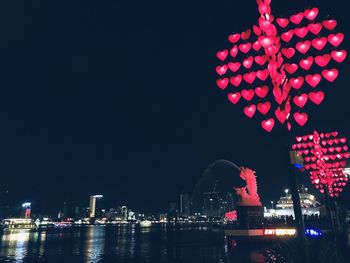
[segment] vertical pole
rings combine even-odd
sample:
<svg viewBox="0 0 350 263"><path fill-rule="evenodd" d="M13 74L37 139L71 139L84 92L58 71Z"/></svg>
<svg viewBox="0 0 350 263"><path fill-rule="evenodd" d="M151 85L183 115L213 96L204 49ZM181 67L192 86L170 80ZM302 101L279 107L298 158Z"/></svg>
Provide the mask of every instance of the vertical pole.
<svg viewBox="0 0 350 263"><path fill-rule="evenodd" d="M292 197L294 214L298 237L300 250L302 258L302 262L309 263L310 261L308 250L306 237L305 232L304 218L303 218L301 206L300 201L299 190L297 176L295 172L295 168L292 162L292 152L290 152L291 147L290 146L290 136L288 133L287 139L288 145L287 143L288 160L289 174L290 188Z"/></svg>

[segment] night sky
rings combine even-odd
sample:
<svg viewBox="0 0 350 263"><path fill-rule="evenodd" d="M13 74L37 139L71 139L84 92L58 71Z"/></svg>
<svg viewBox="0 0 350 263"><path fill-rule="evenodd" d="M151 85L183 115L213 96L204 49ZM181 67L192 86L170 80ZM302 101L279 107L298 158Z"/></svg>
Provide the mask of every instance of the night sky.
<svg viewBox="0 0 350 263"><path fill-rule="evenodd" d="M271 134L261 130L259 122L250 120L243 115L241 106L233 106L215 83L217 76L215 71L218 61L215 55L218 50L227 46L227 35L240 32L256 22L258 15L255 0L243 1L183 1L46 1L42 0L26 1L13 0L0 2L0 160L1 192L8 190L12 204L18 204L23 201L32 201L39 211L57 211L64 201L88 206L88 195L95 193L104 194L107 206L111 207L125 204L137 210L150 211L167 210L169 202L177 200L181 191L191 193L196 182L209 164L218 159L228 159L240 165L247 165L257 171L260 195L266 204L280 196L288 185L284 131L278 124ZM335 130L350 138L349 106L350 88L349 63L345 62L340 68L340 75L336 82L325 88L326 98L321 106L308 109L310 120L304 128L293 130L293 135L305 134L315 129L328 131ZM297 0L275 1L271 4L274 12L283 16L315 6L335 17L339 23L338 29L350 36L350 18L342 0L325 1ZM342 200L349 200L350 189L342 193ZM308 179L304 174L300 180L306 184ZM349 50L346 39L342 47Z"/></svg>

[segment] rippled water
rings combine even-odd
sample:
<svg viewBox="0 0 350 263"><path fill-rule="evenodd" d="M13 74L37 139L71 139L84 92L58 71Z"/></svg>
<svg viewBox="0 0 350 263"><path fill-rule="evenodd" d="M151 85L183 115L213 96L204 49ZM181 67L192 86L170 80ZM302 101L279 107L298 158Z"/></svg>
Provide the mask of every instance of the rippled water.
<svg viewBox="0 0 350 263"><path fill-rule="evenodd" d="M0 251L0 262L110 262L156 262L226 262L225 244L225 240L221 232L217 232L203 228L191 229L193 228L182 229L178 227L168 226L153 226L150 228L141 228L136 225L126 225L124 226L88 226L79 228L63 229L49 229L37 232L31 232L27 230L15 230L17 232L5 233L1 236Z"/></svg>
<svg viewBox="0 0 350 263"><path fill-rule="evenodd" d="M217 263L255 262L289 262L277 252L267 245L261 246L245 244L240 246L234 241L226 241L222 231L203 227L197 228L175 226L171 225L158 225L147 228L142 228L137 225L123 225L121 226L86 226L78 228L62 229L50 229L33 232L26 230L18 230L14 232L4 233L0 236L0 262L35 262L50 263L61 262L68 263L72 262L77 263L83 262L88 263L102 262L131 263Z"/></svg>

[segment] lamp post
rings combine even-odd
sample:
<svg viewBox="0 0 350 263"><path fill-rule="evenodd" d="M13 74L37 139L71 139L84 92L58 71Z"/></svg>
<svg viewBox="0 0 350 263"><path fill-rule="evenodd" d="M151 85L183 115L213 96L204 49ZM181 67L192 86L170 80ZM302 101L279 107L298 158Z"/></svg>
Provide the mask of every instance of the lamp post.
<svg viewBox="0 0 350 263"><path fill-rule="evenodd" d="M271 201L271 209L274 209L273 203L274 205L274 201Z"/></svg>

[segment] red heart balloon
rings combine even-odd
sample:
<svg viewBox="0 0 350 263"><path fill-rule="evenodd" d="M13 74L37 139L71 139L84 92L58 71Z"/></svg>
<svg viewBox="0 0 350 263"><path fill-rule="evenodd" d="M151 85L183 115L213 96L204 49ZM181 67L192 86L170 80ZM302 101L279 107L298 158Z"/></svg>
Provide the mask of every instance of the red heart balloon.
<svg viewBox="0 0 350 263"><path fill-rule="evenodd" d="M263 56L256 56L255 55L254 60L257 64L261 65L261 66L265 64L267 60L267 56L265 55L261 55Z"/></svg>
<svg viewBox="0 0 350 263"><path fill-rule="evenodd" d="M245 68L250 69L253 63L253 57L252 56L248 57L249 58L243 60L242 64Z"/></svg>
<svg viewBox="0 0 350 263"><path fill-rule="evenodd" d="M299 41L296 45L296 49L301 53L304 54L310 49L311 45L311 41L307 40L306 41L300 42Z"/></svg>
<svg viewBox="0 0 350 263"><path fill-rule="evenodd" d="M232 76L230 79L230 83L234 86L238 87L240 84L242 80L242 75L238 74L240 75Z"/></svg>
<svg viewBox="0 0 350 263"><path fill-rule="evenodd" d="M249 84L252 84L254 81L256 77L256 73L254 72L249 72L251 73L246 73L243 75L243 79Z"/></svg>
<svg viewBox="0 0 350 263"><path fill-rule="evenodd" d="M260 50L261 46L259 42L258 41L258 40L254 42L252 46L255 51L256 51Z"/></svg>
<svg viewBox="0 0 350 263"><path fill-rule="evenodd" d="M293 48L282 48L282 50L281 51L284 56L289 59L293 57L295 53L295 49Z"/></svg>
<svg viewBox="0 0 350 263"><path fill-rule="evenodd" d="M285 64L284 65L284 69L290 74L291 74L295 73L298 69L298 65L294 63L293 64L289 64L287 63Z"/></svg>
<svg viewBox="0 0 350 263"><path fill-rule="evenodd" d="M337 21L335 20L326 20L322 22L322 24L325 28L329 30L333 30L337 25Z"/></svg>
<svg viewBox="0 0 350 263"><path fill-rule="evenodd" d="M244 113L247 117L252 118L254 115L256 111L256 107L253 103L252 105L244 107Z"/></svg>
<svg viewBox="0 0 350 263"><path fill-rule="evenodd" d="M248 101L252 100L252 99L254 96L254 90L250 89L249 90L243 89L241 92L243 98Z"/></svg>
<svg viewBox="0 0 350 263"><path fill-rule="evenodd" d="M308 95L304 93L299 96L294 96L293 100L294 104L301 108L303 108L307 102L308 98Z"/></svg>
<svg viewBox="0 0 350 263"><path fill-rule="evenodd" d="M331 56L333 59L334 60L339 63L343 62L345 59L347 55L347 52L344 50L337 51L335 50L331 52Z"/></svg>
<svg viewBox="0 0 350 263"><path fill-rule="evenodd" d="M216 72L221 76L225 74L228 68L228 66L226 65L222 65L224 66L217 66L216 68Z"/></svg>
<svg viewBox="0 0 350 263"><path fill-rule="evenodd" d="M276 121L272 118L271 118L267 120L263 120L261 123L262 128L268 132L271 132L274 126L275 122Z"/></svg>
<svg viewBox="0 0 350 263"><path fill-rule="evenodd" d="M342 42L344 38L344 34L343 33L340 33L336 34L330 34L328 37L328 42L335 47L338 47Z"/></svg>
<svg viewBox="0 0 350 263"><path fill-rule="evenodd" d="M320 38L316 38L312 40L312 45L315 49L320 50L322 50L325 46L327 43L327 39L326 37L322 37Z"/></svg>
<svg viewBox="0 0 350 263"><path fill-rule="evenodd" d="M321 23L310 23L308 26L309 31L315 35L318 35L322 29L323 27Z"/></svg>
<svg viewBox="0 0 350 263"><path fill-rule="evenodd" d="M247 42L249 43L243 43L239 45L239 50L242 52L246 54L250 50L252 45L250 44L252 43Z"/></svg>
<svg viewBox="0 0 350 263"><path fill-rule="evenodd" d="M223 78L225 79L218 79L216 82L217 86L221 89L223 90L227 87L228 83L229 83L228 78Z"/></svg>
<svg viewBox="0 0 350 263"><path fill-rule="evenodd" d="M316 56L315 59L315 63L321 67L323 67L327 66L331 58L332 57L328 54L326 54L322 56L320 55L321 56Z"/></svg>
<svg viewBox="0 0 350 263"><path fill-rule="evenodd" d="M256 73L256 75L260 80L265 81L269 75L269 71L266 69L262 70L258 70Z"/></svg>
<svg viewBox="0 0 350 263"><path fill-rule="evenodd" d="M289 42L292 38L294 34L294 31L292 30L290 30L281 34L281 39L285 42Z"/></svg>
<svg viewBox="0 0 350 263"><path fill-rule="evenodd" d="M250 38L251 32L251 30L249 29L241 33L241 38L242 40L246 40Z"/></svg>
<svg viewBox="0 0 350 263"><path fill-rule="evenodd" d="M304 16L303 12L300 12L300 13L290 16L290 21L295 24L298 24L303 20Z"/></svg>
<svg viewBox="0 0 350 263"><path fill-rule="evenodd" d="M327 80L330 82L332 82L337 78L339 73L337 69L326 69L322 71L322 76Z"/></svg>
<svg viewBox="0 0 350 263"><path fill-rule="evenodd" d="M304 126L308 119L308 117L307 113L303 113L295 112L293 115L294 119L300 126Z"/></svg>
<svg viewBox="0 0 350 263"><path fill-rule="evenodd" d="M269 111L271 107L271 103L267 101L266 102L262 102L257 105L257 108L260 113L264 115L266 115Z"/></svg>
<svg viewBox="0 0 350 263"><path fill-rule="evenodd" d="M309 31L307 27L304 27L300 28L295 28L294 30L295 36L296 34L299 38L303 38L307 35Z"/></svg>
<svg viewBox="0 0 350 263"><path fill-rule="evenodd" d="M236 57L238 53L238 49L237 45L234 45L230 51L230 55L234 58Z"/></svg>
<svg viewBox="0 0 350 263"><path fill-rule="evenodd" d="M228 50L221 50L223 51L218 51L216 54L217 58L222 61L224 61L226 58L228 54Z"/></svg>
<svg viewBox="0 0 350 263"><path fill-rule="evenodd" d="M241 66L240 62L230 62L228 63L228 67L232 72L236 72Z"/></svg>
<svg viewBox="0 0 350 263"><path fill-rule="evenodd" d="M261 28L255 25L253 25L253 31L256 36L260 36L262 33L262 32Z"/></svg>
<svg viewBox="0 0 350 263"><path fill-rule="evenodd" d="M305 70L309 70L311 67L313 63L313 59L314 61L313 57L310 56L305 59L301 59L299 63L300 67L304 69Z"/></svg>
<svg viewBox="0 0 350 263"><path fill-rule="evenodd" d="M300 89L304 83L304 78L300 76L296 78L291 78L289 81L289 83L291 86L292 87L295 89Z"/></svg>
<svg viewBox="0 0 350 263"><path fill-rule="evenodd" d="M287 27L289 23L289 19L285 18L277 18L276 21L279 26L283 28Z"/></svg>
<svg viewBox="0 0 350 263"><path fill-rule="evenodd" d="M304 11L304 17L311 21L312 20L314 20L317 16L319 12L319 9L317 8L311 8L313 9L308 9Z"/></svg>
<svg viewBox="0 0 350 263"><path fill-rule="evenodd" d="M268 93L269 89L268 86L265 85L260 87L255 88L255 93L258 97L263 99L264 98L265 98Z"/></svg>
<svg viewBox="0 0 350 263"><path fill-rule="evenodd" d="M279 122L283 124L286 121L288 114L285 110L281 110L280 107L277 107L275 111L275 115L276 117L279 121Z"/></svg>
<svg viewBox="0 0 350 263"><path fill-rule="evenodd" d="M241 94L238 92L234 93L229 93L227 96L230 102L234 104L237 104L241 97Z"/></svg>
<svg viewBox="0 0 350 263"><path fill-rule="evenodd" d="M309 75L305 76L305 79L308 84L312 87L313 87L313 88L317 86L321 80L321 75L316 73L317 74Z"/></svg>
<svg viewBox="0 0 350 263"><path fill-rule="evenodd" d="M273 44L274 44L274 39L273 37L263 36L259 36L258 41L260 45L264 48L268 48L269 47Z"/></svg>
<svg viewBox="0 0 350 263"><path fill-rule="evenodd" d="M228 39L231 43L235 43L239 41L240 37L240 34L238 33L230 35L229 35Z"/></svg>

